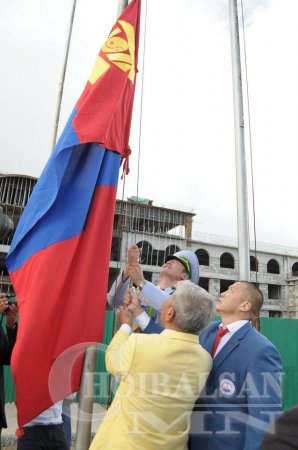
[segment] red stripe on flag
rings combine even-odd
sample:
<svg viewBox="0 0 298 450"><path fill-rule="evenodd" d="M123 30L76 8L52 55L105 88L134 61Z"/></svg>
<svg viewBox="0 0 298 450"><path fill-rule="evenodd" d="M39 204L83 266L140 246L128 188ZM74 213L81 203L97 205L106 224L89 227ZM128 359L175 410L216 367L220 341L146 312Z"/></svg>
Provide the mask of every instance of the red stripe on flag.
<svg viewBox="0 0 298 450"><path fill-rule="evenodd" d="M18 287L18 296L20 319L17 342L13 351L12 364L13 375L15 379L19 427L31 420L58 400L79 389L83 356L82 351L91 341L101 342L104 325L110 254L116 193L116 186L99 186L95 192L85 230L80 235L53 245L35 254L18 270L11 274L14 285ZM57 379L48 379L53 365L66 349L70 356L54 375ZM51 398L49 390L49 380L55 387L55 398ZM78 357L71 374L71 367L65 367L71 364ZM26 295L30 291L30 299Z"/></svg>

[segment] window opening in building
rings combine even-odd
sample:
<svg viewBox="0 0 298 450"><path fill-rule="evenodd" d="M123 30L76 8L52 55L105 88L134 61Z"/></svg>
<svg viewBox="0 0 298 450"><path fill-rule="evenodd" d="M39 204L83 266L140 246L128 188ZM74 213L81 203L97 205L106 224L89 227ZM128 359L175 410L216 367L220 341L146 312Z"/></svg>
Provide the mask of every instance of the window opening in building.
<svg viewBox="0 0 298 450"><path fill-rule="evenodd" d="M220 293L224 292L228 289L230 285L234 284L236 282L233 280L220 280Z"/></svg>
<svg viewBox="0 0 298 450"><path fill-rule="evenodd" d="M171 244L173 245L168 246L165 251L165 259L168 256L173 254L181 250L180 249L177 245Z"/></svg>
<svg viewBox="0 0 298 450"><path fill-rule="evenodd" d="M234 269L234 258L230 253L226 252L227 253L223 253L220 258L220 267L225 268L230 268Z"/></svg>
<svg viewBox="0 0 298 450"><path fill-rule="evenodd" d="M207 291L209 291L209 278L201 277L200 276L199 282L199 286L203 288Z"/></svg>
<svg viewBox="0 0 298 450"><path fill-rule="evenodd" d="M198 258L199 262L200 265L205 266L209 266L209 255L207 251L203 249L197 249L195 253Z"/></svg>
<svg viewBox="0 0 298 450"><path fill-rule="evenodd" d="M292 276L298 276L298 262L295 262L292 267Z"/></svg>
<svg viewBox="0 0 298 450"><path fill-rule="evenodd" d="M279 285L269 284L268 287L268 299L280 299L281 297L281 286Z"/></svg>
<svg viewBox="0 0 298 450"><path fill-rule="evenodd" d="M253 256L250 256L250 271L258 272L258 263L257 259Z"/></svg>
<svg viewBox="0 0 298 450"><path fill-rule="evenodd" d="M151 244L149 242L145 241L141 241L137 243L137 245L140 249L141 247L140 264L151 265L152 265L153 253L153 248Z"/></svg>
<svg viewBox="0 0 298 450"><path fill-rule="evenodd" d="M268 261L267 266L267 273L278 274L280 273L279 265L278 262L274 259L272 259Z"/></svg>
<svg viewBox="0 0 298 450"><path fill-rule="evenodd" d="M114 237L112 238L111 255L111 260L113 261L117 261L119 260L120 250L120 242L119 237Z"/></svg>
<svg viewBox="0 0 298 450"><path fill-rule="evenodd" d="M274 318L281 318L282 316L281 311L269 311L269 317Z"/></svg>

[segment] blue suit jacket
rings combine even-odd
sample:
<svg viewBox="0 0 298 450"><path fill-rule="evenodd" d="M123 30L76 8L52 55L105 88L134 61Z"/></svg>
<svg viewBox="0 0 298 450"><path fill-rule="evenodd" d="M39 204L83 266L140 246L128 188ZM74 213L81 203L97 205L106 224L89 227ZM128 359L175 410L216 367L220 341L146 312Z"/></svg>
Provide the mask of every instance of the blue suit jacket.
<svg viewBox="0 0 298 450"><path fill-rule="evenodd" d="M269 340L247 323L237 331L217 354L213 361L213 367L207 381L206 388L197 401L192 416L189 446L190 450L259 450L261 446L268 423L272 423L281 411L281 361L280 354ZM218 328L219 322L212 322L201 334L199 339L202 346L211 353L212 348Z"/></svg>
<svg viewBox="0 0 298 450"><path fill-rule="evenodd" d="M206 386L196 404L192 414L189 445L189 450L259 450L269 423L272 423L281 412L281 373L282 369L280 354L269 340L247 323L236 332L218 353L213 361L213 367L207 381ZM212 322L199 336L200 344L211 354L214 341L220 322ZM150 333L160 333L164 328L151 321L143 332Z"/></svg>

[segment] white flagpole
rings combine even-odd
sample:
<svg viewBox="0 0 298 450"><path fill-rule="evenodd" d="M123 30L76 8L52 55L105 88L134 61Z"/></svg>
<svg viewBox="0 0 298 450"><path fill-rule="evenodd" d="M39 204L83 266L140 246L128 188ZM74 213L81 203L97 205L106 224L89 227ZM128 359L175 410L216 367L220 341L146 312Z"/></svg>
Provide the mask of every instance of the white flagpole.
<svg viewBox="0 0 298 450"><path fill-rule="evenodd" d="M94 382L94 377L96 362L97 348L96 344L87 348L86 350L82 375L80 391L80 398L78 408L77 428L76 437L75 450L86 450L89 448L90 444L92 421L93 404Z"/></svg>
<svg viewBox="0 0 298 450"><path fill-rule="evenodd" d="M76 441L75 450L87 450L90 445L92 420L93 402L93 394L94 374L96 362L96 346L92 346L87 348L85 356L80 392L80 399L78 411ZM128 0L119 0L117 17L119 17L122 12L128 4Z"/></svg>
<svg viewBox="0 0 298 450"><path fill-rule="evenodd" d="M52 145L51 152L56 144L58 130L60 115L62 99L66 72L67 65L71 38L76 4L77 0L73 0L73 7L72 5L70 20L67 41L65 51L64 61L63 65L59 84L59 88L56 109L54 126L53 135Z"/></svg>
<svg viewBox="0 0 298 450"><path fill-rule="evenodd" d="M238 13L237 8L237 0L229 0L230 22L231 49L232 59L233 84L234 106L235 151L236 165L237 211L238 237L239 271L239 279L250 281L249 251L249 221L248 208L247 185L247 178L245 154L244 129L243 97L242 92L241 65L239 38Z"/></svg>
<svg viewBox="0 0 298 450"><path fill-rule="evenodd" d="M119 17L128 4L128 0L118 0L118 12L117 17Z"/></svg>

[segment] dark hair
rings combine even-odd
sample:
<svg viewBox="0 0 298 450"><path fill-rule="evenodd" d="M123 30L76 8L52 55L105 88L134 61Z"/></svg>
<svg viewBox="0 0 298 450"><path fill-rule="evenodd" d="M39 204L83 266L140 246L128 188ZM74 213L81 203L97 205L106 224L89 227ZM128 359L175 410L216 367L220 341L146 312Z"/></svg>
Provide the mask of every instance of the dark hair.
<svg viewBox="0 0 298 450"><path fill-rule="evenodd" d="M255 286L252 282L246 281L241 281L239 282L245 285L245 294L246 298L251 304L251 312L255 315L259 312L262 307L264 299L263 294L259 288Z"/></svg>

